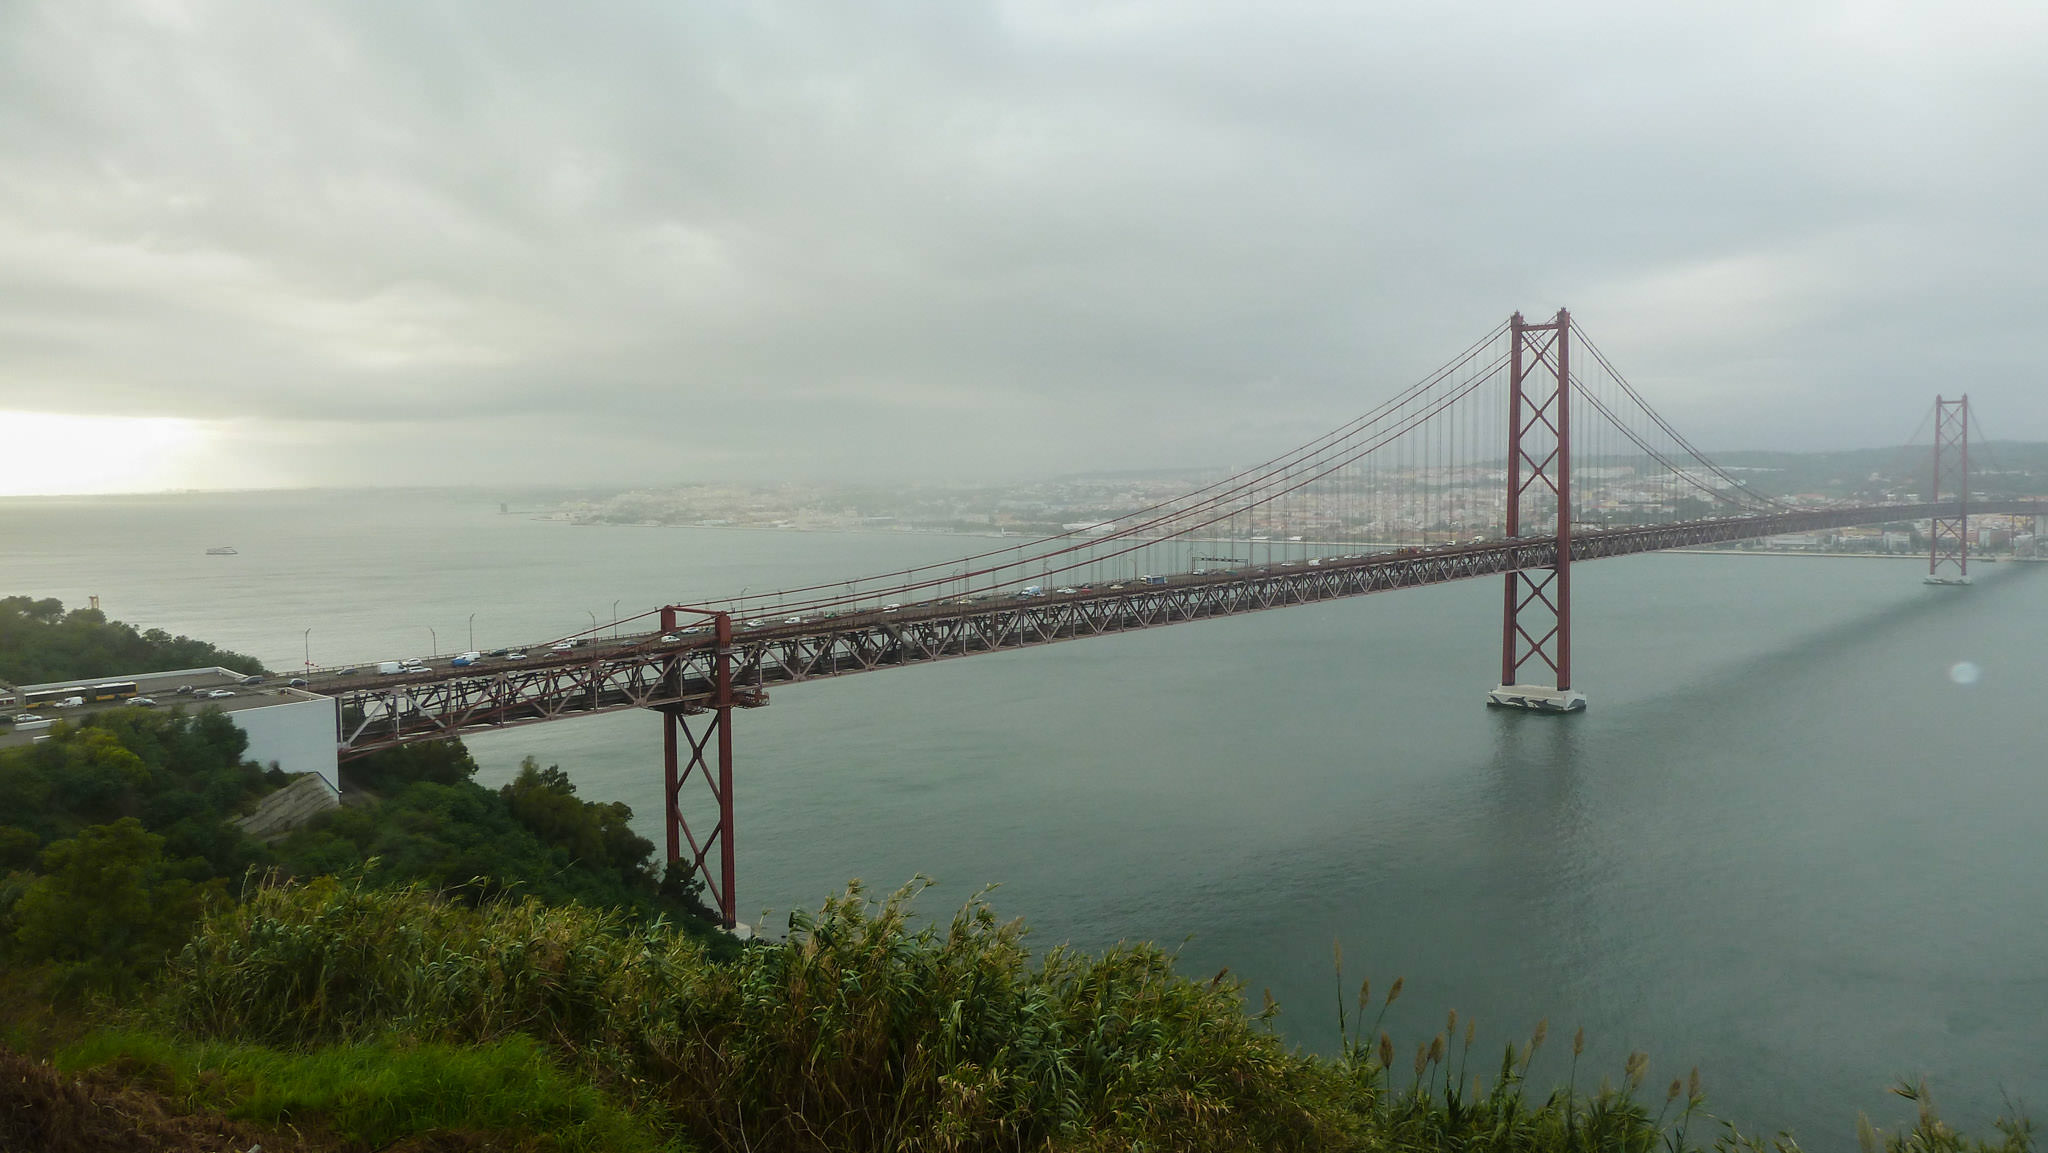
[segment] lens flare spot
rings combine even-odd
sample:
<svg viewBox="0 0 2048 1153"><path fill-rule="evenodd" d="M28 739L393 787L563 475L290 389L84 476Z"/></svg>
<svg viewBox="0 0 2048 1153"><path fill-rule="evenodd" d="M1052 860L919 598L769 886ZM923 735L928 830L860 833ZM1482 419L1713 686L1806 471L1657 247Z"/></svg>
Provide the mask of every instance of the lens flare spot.
<svg viewBox="0 0 2048 1153"><path fill-rule="evenodd" d="M1954 684L1967 686L1975 684L1981 677L1981 669L1976 663L1965 660L1955 663L1948 671L1949 678Z"/></svg>

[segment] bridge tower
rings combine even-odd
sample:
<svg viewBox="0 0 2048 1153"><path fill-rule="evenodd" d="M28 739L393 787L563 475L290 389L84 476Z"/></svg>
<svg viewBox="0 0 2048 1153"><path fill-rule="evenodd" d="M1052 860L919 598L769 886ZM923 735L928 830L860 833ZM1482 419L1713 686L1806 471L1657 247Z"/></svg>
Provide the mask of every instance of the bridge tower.
<svg viewBox="0 0 2048 1153"><path fill-rule="evenodd" d="M734 838L732 717L734 707L740 704L732 680L732 623L729 613L699 613L712 619L716 646L713 668L713 694L709 702L671 705L661 709L664 740L664 822L667 862L688 864L690 871L702 879L725 928L732 929L737 923ZM716 807L716 819L700 838L685 819L681 802L682 790L693 778L703 783ZM664 606L659 617L663 634L675 633L679 606ZM671 681L680 681L679 663L672 660L666 674ZM690 750L687 763L679 756L684 746ZM699 717L699 727L693 731L690 717Z"/></svg>
<svg viewBox="0 0 2048 1153"><path fill-rule="evenodd" d="M1518 553L1520 567L1505 574L1501 684L1489 693L1488 704L1544 712L1572 712L1585 708L1586 696L1571 687L1571 650L1570 343L1571 319L1562 307L1549 323L1527 323L1519 312L1512 315L1508 413L1506 533L1511 540L1523 539L1524 512L1539 526L1548 512L1555 515L1554 539ZM1542 680L1524 680L1523 668L1534 663L1542 667L1530 671Z"/></svg>
<svg viewBox="0 0 2048 1153"><path fill-rule="evenodd" d="M1966 394L1957 400L1936 397L1933 445L1933 486L1929 499L1937 503L1942 500L1944 487L1952 491L1957 502L1957 513L1954 517L1933 516L1930 534L1930 569L1924 583L1938 585L1970 585L1967 566L1968 554L1969 457L1968 452L1969 402Z"/></svg>

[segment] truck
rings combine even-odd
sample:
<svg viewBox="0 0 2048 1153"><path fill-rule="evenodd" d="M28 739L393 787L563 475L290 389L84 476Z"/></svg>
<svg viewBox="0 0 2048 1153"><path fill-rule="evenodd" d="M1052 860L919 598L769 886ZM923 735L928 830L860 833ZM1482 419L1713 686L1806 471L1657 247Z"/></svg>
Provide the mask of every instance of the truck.
<svg viewBox="0 0 2048 1153"><path fill-rule="evenodd" d="M1147 574L1142 577L1144 583L1150 585L1166 585L1168 582L1168 577L1161 575L1157 575Z"/></svg>

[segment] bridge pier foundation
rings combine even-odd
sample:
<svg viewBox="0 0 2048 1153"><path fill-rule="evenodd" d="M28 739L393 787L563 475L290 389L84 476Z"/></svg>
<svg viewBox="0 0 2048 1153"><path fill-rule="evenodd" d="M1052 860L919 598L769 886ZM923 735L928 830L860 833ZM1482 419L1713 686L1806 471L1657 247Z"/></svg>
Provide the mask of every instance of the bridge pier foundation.
<svg viewBox="0 0 2048 1153"><path fill-rule="evenodd" d="M1580 711L1586 707L1587 699L1584 694L1575 690L1557 688L1552 686L1525 684L1502 684L1488 694L1488 706L1520 708L1532 712L1558 713Z"/></svg>

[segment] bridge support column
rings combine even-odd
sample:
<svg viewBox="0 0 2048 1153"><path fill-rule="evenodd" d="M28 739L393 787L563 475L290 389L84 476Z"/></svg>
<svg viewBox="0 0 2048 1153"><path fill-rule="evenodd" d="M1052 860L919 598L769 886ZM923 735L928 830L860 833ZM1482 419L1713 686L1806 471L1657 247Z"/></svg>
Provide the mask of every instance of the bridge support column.
<svg viewBox="0 0 2048 1153"><path fill-rule="evenodd" d="M1930 569L1924 583L1935 585L1968 585L1968 514L1969 492L1968 448L1969 411L1967 394L1954 401L1936 397L1933 445L1933 488L1928 500L1939 504L1944 486L1953 490L1957 500L1957 514L1952 517L1934 516L1931 520L1930 543Z"/></svg>
<svg viewBox="0 0 2048 1153"><path fill-rule="evenodd" d="M1555 546L1545 557L1550 563L1505 573L1501 683L1488 694L1488 705L1558 713L1583 710L1587 698L1571 687L1571 561L1569 312L1561 308L1550 323L1529 324L1518 311L1512 316L1507 459L1506 535L1520 539L1524 502L1538 520L1555 505ZM1525 680L1522 669L1534 661L1549 671L1546 679Z"/></svg>
<svg viewBox="0 0 2048 1153"><path fill-rule="evenodd" d="M701 878L725 929L737 926L733 790L733 710L736 704L731 667L732 624L728 613L710 614L715 627L714 688L712 699L704 705L663 708L665 833L667 862L687 864L691 872ZM707 830L702 819L694 830L683 815L682 792L694 779L703 783L716 807L716 817ZM663 607L660 620L665 634L676 628L676 608ZM700 718L693 730L690 717Z"/></svg>

